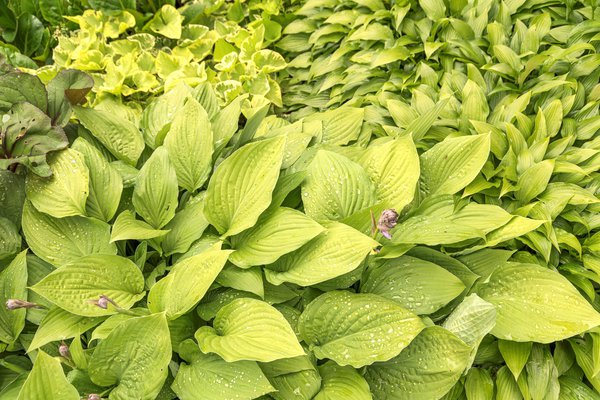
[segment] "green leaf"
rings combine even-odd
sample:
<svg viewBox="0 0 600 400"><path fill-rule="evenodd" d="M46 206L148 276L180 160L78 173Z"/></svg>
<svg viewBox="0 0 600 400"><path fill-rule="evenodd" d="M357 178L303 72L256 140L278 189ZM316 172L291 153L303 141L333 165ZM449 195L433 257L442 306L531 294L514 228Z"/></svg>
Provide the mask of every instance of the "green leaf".
<svg viewBox="0 0 600 400"><path fill-rule="evenodd" d="M27 351L30 352L51 342L72 338L85 332L102 322L103 318L99 317L90 318L77 315L68 312L58 307L50 309L39 325L31 342Z"/></svg>
<svg viewBox="0 0 600 400"><path fill-rule="evenodd" d="M374 188L368 175L362 167L339 154L320 149L308 168L306 179L302 186L303 202L306 214L317 221L330 220L339 220L347 217L364 208L374 205L376 200Z"/></svg>
<svg viewBox="0 0 600 400"><path fill-rule="evenodd" d="M419 3L425 13L430 20L435 21L445 18L446 8L443 0L419 0Z"/></svg>
<svg viewBox="0 0 600 400"><path fill-rule="evenodd" d="M29 103L43 112L47 110L48 100L46 94L46 90L41 80L37 76L18 71L14 71L0 75L0 111L7 111L11 109L14 104L21 103Z"/></svg>
<svg viewBox="0 0 600 400"><path fill-rule="evenodd" d="M465 384L465 391L468 399L480 400L484 400L493 398L494 390L494 384L490 374L488 371L480 368L471 368L466 375Z"/></svg>
<svg viewBox="0 0 600 400"><path fill-rule="evenodd" d="M142 130L144 139L148 146L155 148L163 144L164 139L170 128L174 116L183 106L189 94L189 88L183 84L177 86L164 94L153 99L143 111L140 122L140 126Z"/></svg>
<svg viewBox="0 0 600 400"><path fill-rule="evenodd" d="M442 194L453 194L457 193L473 181L487 160L490 149L490 134L448 138L437 144L421 155L421 189L430 196Z"/></svg>
<svg viewBox="0 0 600 400"><path fill-rule="evenodd" d="M179 353L188 364L181 364L172 387L174 391L181 400L189 400L198 399L200 392L203 399L210 400L219 400L226 398L246 399L251 400L274 390L255 361L248 361L227 362L214 354L203 354L195 343L191 339L180 344Z"/></svg>
<svg viewBox="0 0 600 400"><path fill-rule="evenodd" d="M149 29L156 33L157 33L171 39L178 39L181 37L182 29L182 24L184 17L180 15L178 11L172 5L166 4L159 10L148 24Z"/></svg>
<svg viewBox="0 0 600 400"><path fill-rule="evenodd" d="M113 168L103 156L101 152L84 139L80 137L73 143L72 148L84 156L85 163L89 171L89 194L87 198L86 207L87 215L107 222L111 220L115 214L119 204L123 187L122 179L118 172Z"/></svg>
<svg viewBox="0 0 600 400"><path fill-rule="evenodd" d="M58 267L84 256L92 254L116 254L117 250L115 245L110 242L110 226L103 222L90 218L75 216L77 217L54 218L38 211L28 201L24 203L23 214L23 231L28 244L31 249L37 256L51 264Z"/></svg>
<svg viewBox="0 0 600 400"><path fill-rule="evenodd" d="M405 308L417 314L430 314L438 310L462 293L465 287L461 280L443 268L431 262L407 256L403 256L392 260L387 260L376 268L370 271L366 279L361 283L361 292L376 294L396 302Z"/></svg>
<svg viewBox="0 0 600 400"><path fill-rule="evenodd" d="M22 240L17 227L9 220L0 216L0 261L13 256L20 251L21 247L21 242Z"/></svg>
<svg viewBox="0 0 600 400"><path fill-rule="evenodd" d="M136 180L132 201L136 211L147 222L156 229L162 228L174 217L178 202L178 191L177 178L175 170L170 162L167 150L163 147L159 147L153 153L140 170Z"/></svg>
<svg viewBox="0 0 600 400"><path fill-rule="evenodd" d="M523 203L527 203L543 192L546 188L553 172L555 163L554 160L544 160L529 168L519 176L518 184L519 188L515 194L516 199Z"/></svg>
<svg viewBox="0 0 600 400"><path fill-rule="evenodd" d="M372 249L378 245L376 241L348 226L337 222L330 222L323 225L327 230L320 234L300 248L279 258L275 263L268 265L265 274L268 281L274 284L278 285L284 282L291 282L303 286L314 285L337 277L356 269Z"/></svg>
<svg viewBox="0 0 600 400"><path fill-rule="evenodd" d="M371 400L372 398L367 382L354 368L347 366L340 367L332 361L329 361L324 364L319 366L319 372L322 378L322 386L320 392L312 399L317 400L335 400L339 399L356 400Z"/></svg>
<svg viewBox="0 0 600 400"><path fill-rule="evenodd" d="M208 177L211 170L213 147L213 137L210 123L207 113L197 101L190 98L182 108L178 110L165 139L164 144L177 175L179 185L190 192L194 192L201 187Z"/></svg>
<svg viewBox="0 0 600 400"><path fill-rule="evenodd" d="M128 210L124 210L115 220L112 230L110 238L111 243L116 241L133 239L138 240L150 239L160 237L166 235L170 230L158 230L143 221L135 219L135 214Z"/></svg>
<svg viewBox="0 0 600 400"><path fill-rule="evenodd" d="M491 333L501 339L523 342L528 341L548 343L564 339L581 333L600 324L600 316L569 281L557 272L532 264L511 263L499 268L490 276L489 281L476 291L479 296L497 307L497 323Z"/></svg>
<svg viewBox="0 0 600 400"><path fill-rule="evenodd" d="M81 107L77 105L74 109L74 114L84 127L85 127L118 159L130 165L135 166L144 148L144 141L141 134L135 125L120 115L103 110Z"/></svg>
<svg viewBox="0 0 600 400"><path fill-rule="evenodd" d="M10 220L18 229L21 225L22 210L25 197L25 180L23 176L6 170L0 170L0 217Z"/></svg>
<svg viewBox="0 0 600 400"><path fill-rule="evenodd" d="M532 346L532 342L516 342L504 340L498 340L498 348L508 367L515 379L518 379L520 374L528 360L531 352Z"/></svg>
<svg viewBox="0 0 600 400"><path fill-rule="evenodd" d="M324 231L323 227L299 211L283 207L277 209L271 214L261 220L253 227L231 238L232 248L236 250L230 257L230 261L242 268L248 268L253 266L273 263L282 256L297 249Z"/></svg>
<svg viewBox="0 0 600 400"><path fill-rule="evenodd" d="M341 107L336 109L330 110L310 117L304 120L309 121L317 120L322 121L323 125L322 134L322 143L334 145L345 145L352 141L357 139L360 133L365 113L364 109L353 107Z"/></svg>
<svg viewBox="0 0 600 400"><path fill-rule="evenodd" d="M522 400L523 398L517 383L507 367L503 366L497 371L496 378L496 386L497 394L496 398L510 400Z"/></svg>
<svg viewBox="0 0 600 400"><path fill-rule="evenodd" d="M386 208L395 208L398 212L413 200L420 171L418 155L412 139L408 134L389 141L373 143L361 158L360 163L375 184L376 190L377 202L382 204Z"/></svg>
<svg viewBox="0 0 600 400"><path fill-rule="evenodd" d="M255 294L262 299L264 299L264 287L262 270L259 266L255 267L244 269L238 267L232 264L227 264L216 279L216 283L224 287L228 287Z"/></svg>
<svg viewBox="0 0 600 400"><path fill-rule="evenodd" d="M425 327L416 315L400 306L394 301L372 294L356 294L344 291L331 291L320 296L309 304L300 317L298 328L303 339L319 359L328 358L343 366L350 365L357 368L380 361L386 361L398 355L418 334Z"/></svg>
<svg viewBox="0 0 600 400"><path fill-rule="evenodd" d="M77 315L92 317L114 314L116 310L110 304L108 309L103 309L91 302L97 300L102 296L106 296L115 302L121 308L128 309L135 303L144 297L144 279L138 267L131 261L123 257L111 255L90 255L81 258L54 271L32 287L35 292L67 311Z"/></svg>
<svg viewBox="0 0 600 400"><path fill-rule="evenodd" d="M44 178L29 172L26 181L26 189L27 197L38 210L57 218L86 214L86 202L89 192L89 171L82 154L74 150L66 149L49 155L49 164L53 175L49 178Z"/></svg>
<svg viewBox="0 0 600 400"><path fill-rule="evenodd" d="M110 393L110 398L115 400L138 399L155 399L161 389L168 374L168 365L172 356L172 352L168 325L164 314L155 314L148 316L132 318L120 324L103 340L96 347L89 362L89 376L94 383L101 386L115 386Z"/></svg>
<svg viewBox="0 0 600 400"><path fill-rule="evenodd" d="M374 398L385 398L399 400L424 400L439 399L450 390L459 379L469 360L470 348L455 335L441 327L433 326L424 329L400 355L386 362L376 363L367 367L365 377L369 385Z"/></svg>
<svg viewBox="0 0 600 400"><path fill-rule="evenodd" d="M87 93L93 88L94 84L92 77L85 73L74 69L67 69L61 71L47 84L48 98L48 113L55 125L63 126L67 124L72 112L72 105L82 104L85 103ZM42 3L48 3L43 0L39 4L43 13ZM62 14L60 18L62 21Z"/></svg>
<svg viewBox="0 0 600 400"><path fill-rule="evenodd" d="M220 309L215 318L212 327L202 327L194 334L203 353L216 353L229 362L244 360L252 360L264 362L268 362L280 359L304 355L304 351L298 342L292 328L280 312L263 301L247 298L241 298L232 301Z"/></svg>
<svg viewBox="0 0 600 400"><path fill-rule="evenodd" d="M189 249L193 242L201 237L208 224L203 212L204 206L204 196L198 196L189 200L184 209L176 213L174 217L164 228L171 230L163 239L161 246L166 256L176 253L184 253Z"/></svg>
<svg viewBox="0 0 600 400"><path fill-rule="evenodd" d="M34 365L18 395L17 400L79 400L80 396L76 388L70 384L64 374L60 361L40 350L37 354Z"/></svg>
<svg viewBox="0 0 600 400"><path fill-rule="evenodd" d="M0 299L2 306L0 309L0 341L9 344L15 343L25 325L26 309L20 309L10 310L5 306L8 299L27 300L27 279L28 275L26 257L26 251L23 251L15 257L9 265L5 269L0 272Z"/></svg>
<svg viewBox="0 0 600 400"><path fill-rule="evenodd" d="M191 310L204 296L222 269L231 251L225 250L206 251L192 257L185 259L174 265L168 275L156 283L151 289L148 295L148 308L154 313L164 312L168 319L175 319Z"/></svg>
<svg viewBox="0 0 600 400"><path fill-rule="evenodd" d="M269 205L271 200L271 195L277 181L282 160L285 138L277 137L248 144L242 147L236 151L219 165L209 181L205 203L204 213L208 221L225 237L237 234L246 229L254 226L260 215Z"/></svg>
<svg viewBox="0 0 600 400"><path fill-rule="evenodd" d="M600 399L600 395L578 379L566 375L559 378L560 384L560 400L576 400L581 399L598 400Z"/></svg>

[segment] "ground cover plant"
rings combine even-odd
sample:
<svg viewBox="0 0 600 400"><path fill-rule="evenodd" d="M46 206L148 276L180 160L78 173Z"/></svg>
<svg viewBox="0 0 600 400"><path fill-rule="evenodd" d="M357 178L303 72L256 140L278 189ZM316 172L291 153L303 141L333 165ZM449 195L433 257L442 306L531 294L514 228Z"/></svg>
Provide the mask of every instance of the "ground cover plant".
<svg viewBox="0 0 600 400"><path fill-rule="evenodd" d="M43 30L59 26L52 56L37 57L21 43L9 48L0 67L0 298L0 399L203 399L564 400L600 398L600 199L600 56L600 5L597 1L467 0L376 1L372 0L242 1L228 2L114 1L56 2L38 0L25 11L8 2L10 13L37 17ZM65 20L45 20L49 3L72 10ZM8 11L0 7L0 27L5 42L13 27L3 19Z"/></svg>

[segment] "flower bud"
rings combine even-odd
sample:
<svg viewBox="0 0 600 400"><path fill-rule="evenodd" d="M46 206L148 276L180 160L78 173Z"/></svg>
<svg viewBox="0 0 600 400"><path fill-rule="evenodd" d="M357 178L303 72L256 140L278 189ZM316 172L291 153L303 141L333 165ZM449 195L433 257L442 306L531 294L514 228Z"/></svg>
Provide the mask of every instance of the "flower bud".
<svg viewBox="0 0 600 400"><path fill-rule="evenodd" d="M90 303L95 305L100 308L105 309L107 309L109 303L113 305L118 308L118 306L113 300L108 297L104 295L100 295L98 300L89 300Z"/></svg>
<svg viewBox="0 0 600 400"><path fill-rule="evenodd" d="M9 310L14 310L24 308L28 309L31 308L42 308L38 304L18 299L8 299L6 302L6 308Z"/></svg>
<svg viewBox="0 0 600 400"><path fill-rule="evenodd" d="M395 209L385 209L382 213L378 221L377 226L378 230L382 233L382 235L388 239L392 237L389 231L396 226L397 222L399 216Z"/></svg>
<svg viewBox="0 0 600 400"><path fill-rule="evenodd" d="M71 358L71 356L68 345L67 344L63 342L59 347L59 353L62 357L67 358Z"/></svg>
<svg viewBox="0 0 600 400"><path fill-rule="evenodd" d="M101 399L100 395L96 394L89 394L87 398L87 400L102 400L102 397Z"/></svg>

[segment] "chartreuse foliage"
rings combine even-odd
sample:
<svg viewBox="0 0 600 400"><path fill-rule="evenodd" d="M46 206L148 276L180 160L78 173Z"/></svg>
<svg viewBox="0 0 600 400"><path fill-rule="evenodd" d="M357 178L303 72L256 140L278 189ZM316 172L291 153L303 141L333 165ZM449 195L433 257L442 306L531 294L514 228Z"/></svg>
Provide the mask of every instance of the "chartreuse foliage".
<svg viewBox="0 0 600 400"><path fill-rule="evenodd" d="M600 6L597 1L544 2L529 0L339 0L267 1L13 0L0 4L0 52L13 67L0 64L0 301L0 399L69 399L454 400L543 400L600 399L600 115Z"/></svg>

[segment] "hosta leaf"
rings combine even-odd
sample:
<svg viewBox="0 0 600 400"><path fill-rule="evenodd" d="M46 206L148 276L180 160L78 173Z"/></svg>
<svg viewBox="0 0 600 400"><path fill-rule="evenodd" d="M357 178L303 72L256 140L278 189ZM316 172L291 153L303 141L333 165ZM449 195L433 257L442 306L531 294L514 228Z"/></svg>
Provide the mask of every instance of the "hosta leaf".
<svg viewBox="0 0 600 400"><path fill-rule="evenodd" d="M174 218L164 227L169 231L162 241L161 246L166 256L176 253L184 253L189 249L193 242L200 238L208 224L203 212L204 204L204 197L197 196L196 198L190 199L184 208L175 214Z"/></svg>
<svg viewBox="0 0 600 400"><path fill-rule="evenodd" d="M52 117L54 124L62 126L66 125L72 113L72 105L82 104L85 103L87 93L93 88L94 84L93 78L84 72L73 69L62 70L49 82L47 87L48 95L48 115ZM59 14L59 22L63 16ZM61 2L56 0L55 4Z"/></svg>
<svg viewBox="0 0 600 400"><path fill-rule="evenodd" d="M201 350L205 353L209 352L218 354L228 362L244 360L252 360L266 362L303 355L304 351L298 342L292 329L281 313L263 301L247 298L240 298L233 301L221 308L214 319L213 327L201 327L195 335Z"/></svg>
<svg viewBox="0 0 600 400"><path fill-rule="evenodd" d="M160 229L164 226L172 219L175 214L178 202L178 190L176 173L169 159L167 150L163 147L159 147L153 152L151 156L141 169L137 177L133 194L132 201L137 213L156 229Z"/></svg>
<svg viewBox="0 0 600 400"><path fill-rule="evenodd" d="M136 219L134 213L128 210L125 210L117 217L112 228L110 239L111 242L132 239L139 240L150 239L163 236L167 234L170 230L161 230L155 229L150 225L143 221Z"/></svg>
<svg viewBox="0 0 600 400"><path fill-rule="evenodd" d="M316 237L297 250L283 256L265 269L265 274L268 281L274 284L280 284L284 282L291 282L303 286L313 285L340 276L357 268L371 250L378 245L376 241L348 226L337 222L331 222L323 225L327 230Z"/></svg>
<svg viewBox="0 0 600 400"><path fill-rule="evenodd" d="M44 178L31 173L27 175L26 187L27 197L38 210L58 218L86 214L85 206L89 191L89 171L82 154L74 150L66 149L49 155L49 164L52 171L52 177Z"/></svg>
<svg viewBox="0 0 600 400"><path fill-rule="evenodd" d="M23 176L6 170L0 170L0 216L9 220L17 227L20 227L21 221L22 210L25 197L25 180Z"/></svg>
<svg viewBox="0 0 600 400"><path fill-rule="evenodd" d="M204 214L209 222L224 236L231 236L253 226L262 212L269 206L271 199L271 194L276 184L283 155L285 139L281 137L274 138L248 144L240 148L219 165L209 181L205 202Z"/></svg>
<svg viewBox="0 0 600 400"><path fill-rule="evenodd" d="M153 314L153 315L129 319L119 325L103 340L96 347L89 362L89 376L94 383L101 386L115 386L110 393L110 399L121 400L133 398L147 400L155 399L161 388L168 374L168 366L172 353L169 330L164 314Z"/></svg>
<svg viewBox="0 0 600 400"><path fill-rule="evenodd" d="M515 379L519 379L518 378L528 360L531 352L532 346L532 342L516 342L504 340L498 340L498 348L508 367Z"/></svg>
<svg viewBox="0 0 600 400"><path fill-rule="evenodd" d="M555 164L554 160L545 160L529 168L522 174L519 177L518 183L519 189L515 194L516 199L524 203L526 203L530 201L545 190L551 177Z"/></svg>
<svg viewBox="0 0 600 400"><path fill-rule="evenodd" d="M347 366L341 367L332 361L329 361L319 367L319 372L322 378L322 386L320 392L312 399L317 400L334 400L343 398L350 400L371 400L372 398L368 385L364 378L354 368Z"/></svg>
<svg viewBox="0 0 600 400"><path fill-rule="evenodd" d="M297 249L324 231L323 227L299 211L281 207L277 209L254 227L231 238L232 247L236 250L230 257L231 262L242 268L273 263L282 256Z"/></svg>
<svg viewBox="0 0 600 400"><path fill-rule="evenodd" d="M375 398L381 398L399 400L424 400L439 399L450 390L459 379L469 360L470 348L455 335L441 327L433 326L426 328L396 357L386 362L376 363L367 367L365 377Z"/></svg>
<svg viewBox="0 0 600 400"><path fill-rule="evenodd" d="M361 285L361 292L376 294L396 302L405 308L417 314L430 314L444 306L461 293L466 288L461 280L443 268L431 262L407 256L403 256L393 260L387 260L375 269L370 271L367 278Z"/></svg>
<svg viewBox="0 0 600 400"><path fill-rule="evenodd" d="M40 350L37 354L34 365L18 395L17 400L79 400L80 396L76 388L70 384L64 374L61 363L58 359L54 358Z"/></svg>
<svg viewBox="0 0 600 400"><path fill-rule="evenodd" d="M438 194L455 194L464 188L475 178L486 161L490 150L490 134L467 136L448 138L434 146L429 150L421 155L421 179L422 189L431 196Z"/></svg>
<svg viewBox="0 0 600 400"><path fill-rule="evenodd" d="M328 358L340 365L350 365L357 368L379 361L386 361L398 355L425 326L416 315L400 306L395 302L373 294L355 294L344 291L331 291L320 296L309 304L301 315L298 327L302 338L310 347L318 359Z"/></svg>
<svg viewBox="0 0 600 400"><path fill-rule="evenodd" d="M467 374L465 381L465 391L468 399L480 399L482 400L492 398L494 393L494 384L490 374L488 371L480 368L471 368Z"/></svg>
<svg viewBox="0 0 600 400"><path fill-rule="evenodd" d="M371 179L375 183L377 202L382 204L387 208L395 208L398 212L413 200L414 195L420 171L419 164L419 158L413 142L409 135L404 135L387 142L383 142L370 146L359 161Z"/></svg>
<svg viewBox="0 0 600 400"><path fill-rule="evenodd" d="M373 186L368 175L362 167L343 156L329 151L320 150L314 158L308 169L306 179L302 186L303 202L307 215L318 221L327 220L340 220L374 204L376 200Z"/></svg>
<svg viewBox="0 0 600 400"><path fill-rule="evenodd" d="M575 378L568 376L561 376L559 380L560 382L560 400L577 400L581 399L598 400L600 399L600 395L595 391L585 384L579 380Z"/></svg>
<svg viewBox="0 0 600 400"><path fill-rule="evenodd" d="M117 250L115 245L110 242L110 226L103 222L90 218L75 216L77 217L54 218L38 211L29 202L25 202L23 213L23 231L28 244L32 251L43 260L58 267L81 257L93 254L116 254Z"/></svg>
<svg viewBox="0 0 600 400"><path fill-rule="evenodd" d="M508 400L520 400L523 398L520 391L516 381L506 366L502 366L498 371L496 375L496 384L497 398L500 398Z"/></svg>
<svg viewBox="0 0 600 400"><path fill-rule="evenodd" d="M75 115L82 125L89 129L93 136L97 139L118 159L134 167L144 148L144 141L141 134L135 125L120 115L103 110L82 107L76 106L74 110Z"/></svg>
<svg viewBox="0 0 600 400"><path fill-rule="evenodd" d="M122 179L118 172L113 168L98 150L83 138L78 138L74 143L72 147L84 156L85 163L89 171L89 194L87 198L86 207L87 215L108 222L113 218L118 207L123 187Z"/></svg>
<svg viewBox="0 0 600 400"><path fill-rule="evenodd" d="M179 185L190 192L193 192L200 188L208 177L211 168L213 147L213 137L210 123L207 113L197 101L190 98L182 108L178 110L165 139L164 145L169 154L169 158L176 172Z"/></svg>
<svg viewBox="0 0 600 400"><path fill-rule="evenodd" d="M0 299L2 306L0 309L0 341L9 344L15 343L25 325L26 309L9 310L5 305L8 299L12 299L27 300L27 280L28 274L27 270L26 251L23 251L13 259L11 263L6 268L0 272Z"/></svg>
<svg viewBox="0 0 600 400"><path fill-rule="evenodd" d="M312 116L306 119L306 121L319 120L323 122L322 141L323 143L335 145L345 145L352 141L357 139L362 127L365 110L361 108L349 107L341 107L336 109L327 111L323 113Z"/></svg>
<svg viewBox="0 0 600 400"><path fill-rule="evenodd" d="M65 340L77 336L102 322L103 317L96 317L90 318L77 315L68 312L58 307L50 309L40 324L29 346L28 351L30 352L48 343L61 340Z"/></svg>
<svg viewBox="0 0 600 400"><path fill-rule="evenodd" d="M179 85L162 95L155 98L144 110L141 117L140 124L145 142L152 148L162 145L166 134L167 134L173 121L173 116L183 107L184 103L188 97L189 89L186 85Z"/></svg>
<svg viewBox="0 0 600 400"><path fill-rule="evenodd" d="M269 363L259 363L260 367L271 383L276 390L276 392L271 393L270 396L277 400L297 400L312 399L318 392L321 386L321 378L311 360L307 355L297 357L277 360Z"/></svg>
<svg viewBox="0 0 600 400"><path fill-rule="evenodd" d="M184 314L194 307L206 293L223 267L231 251L225 250L206 251L192 257L184 259L175 265L166 277L157 282L151 289L148 295L148 307L151 311L156 313L164 311L166 316L170 319L174 319Z"/></svg>
<svg viewBox="0 0 600 400"><path fill-rule="evenodd" d="M564 339L581 333L600 324L600 316L567 279L558 273L537 265L513 263L499 268L490 276L490 280L476 291L479 296L497 307L497 322L492 332L497 338L522 342L529 341L548 343Z"/></svg>
<svg viewBox="0 0 600 400"><path fill-rule="evenodd" d="M179 353L188 364L181 364L172 386L174 391L180 399L185 400L201 399L212 400L219 400L225 398L232 398L250 400L275 390L269 382L255 361L248 361L226 362L216 354L204 354L192 340L188 340L180 344Z"/></svg>
<svg viewBox="0 0 600 400"><path fill-rule="evenodd" d="M220 273L216 280L218 284L224 287L228 287L255 294L261 298L264 298L264 287L262 269L259 267L255 267L244 269L238 267L232 264L227 264Z"/></svg>
<svg viewBox="0 0 600 400"><path fill-rule="evenodd" d="M102 309L91 301L98 300L102 295L112 299L120 308L127 309L144 297L144 280L140 270L133 262L123 257L111 255L89 255L65 265L51 273L31 288L34 291L65 310L77 315L92 317L114 314L116 310L110 304L108 309Z"/></svg>
<svg viewBox="0 0 600 400"><path fill-rule="evenodd" d="M22 240L17 227L14 223L7 219L0 216L0 260L8 258L18 253L21 248L21 242Z"/></svg>
<svg viewBox="0 0 600 400"><path fill-rule="evenodd" d="M13 71L0 76L0 109L4 112L8 111L13 104L22 103L29 103L41 110L45 112L47 108L47 104L48 98L43 84L39 77L34 75L29 74L18 71Z"/></svg>

